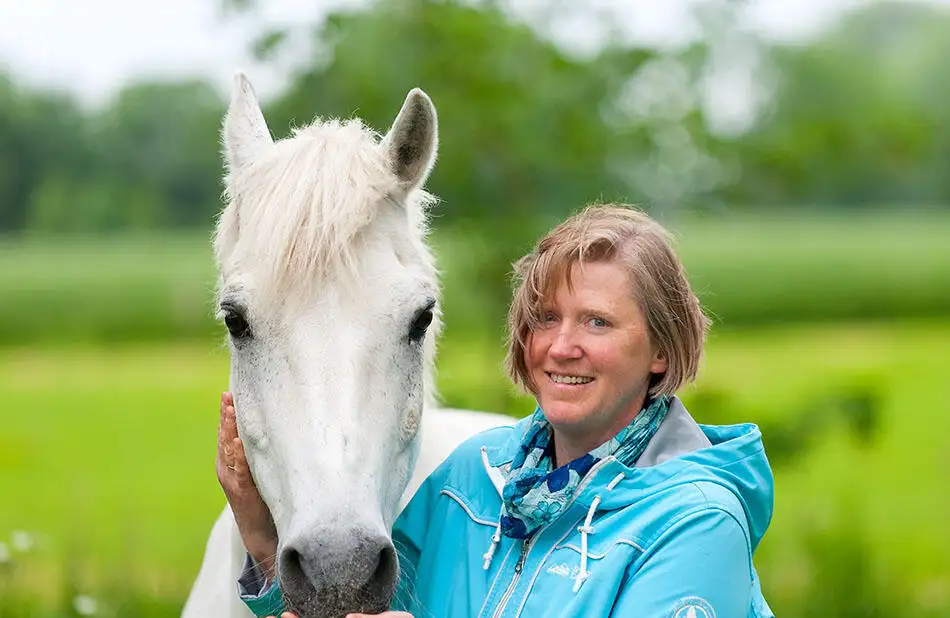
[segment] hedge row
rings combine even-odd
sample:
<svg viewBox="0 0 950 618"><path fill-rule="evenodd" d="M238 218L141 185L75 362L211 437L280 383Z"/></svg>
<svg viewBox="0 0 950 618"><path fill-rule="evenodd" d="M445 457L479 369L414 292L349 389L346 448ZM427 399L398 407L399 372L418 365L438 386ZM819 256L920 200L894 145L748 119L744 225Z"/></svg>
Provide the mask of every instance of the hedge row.
<svg viewBox="0 0 950 618"><path fill-rule="evenodd" d="M800 217L781 219L720 218L701 221L668 222L697 293L719 328L739 328L753 325L841 320L873 320L950 316L950 216L917 214L900 217L893 215L860 218ZM215 279L208 236L200 234L173 236L134 236L107 238L25 238L0 240L0 344L50 343L186 339L219 337L221 332L213 319L212 301ZM511 259L520 253L515 237L523 248L541 226L510 222L508 234L482 228L439 230L432 237L443 273L445 315L450 331L472 334L486 329L495 336L503 324Z"/></svg>

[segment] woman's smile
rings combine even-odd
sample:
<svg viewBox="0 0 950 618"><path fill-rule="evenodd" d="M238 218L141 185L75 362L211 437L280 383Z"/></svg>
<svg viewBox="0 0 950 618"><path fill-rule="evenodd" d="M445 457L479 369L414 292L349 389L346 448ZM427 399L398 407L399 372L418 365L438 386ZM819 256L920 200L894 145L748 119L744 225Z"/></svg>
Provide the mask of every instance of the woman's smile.
<svg viewBox="0 0 950 618"><path fill-rule="evenodd" d="M549 371L545 372L551 381L555 384L562 387L580 387L591 383L596 379L590 376Z"/></svg>

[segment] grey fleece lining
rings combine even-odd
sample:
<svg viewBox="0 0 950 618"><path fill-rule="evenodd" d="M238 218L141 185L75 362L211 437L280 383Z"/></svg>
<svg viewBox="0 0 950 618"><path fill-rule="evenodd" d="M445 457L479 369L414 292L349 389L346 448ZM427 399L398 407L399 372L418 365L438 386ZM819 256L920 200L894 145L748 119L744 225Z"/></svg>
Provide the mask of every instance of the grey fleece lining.
<svg viewBox="0 0 950 618"><path fill-rule="evenodd" d="M648 444L645 450L634 466L639 468L654 466L673 458L705 448L711 447L711 443L698 425L688 412L678 397L674 396L666 417Z"/></svg>

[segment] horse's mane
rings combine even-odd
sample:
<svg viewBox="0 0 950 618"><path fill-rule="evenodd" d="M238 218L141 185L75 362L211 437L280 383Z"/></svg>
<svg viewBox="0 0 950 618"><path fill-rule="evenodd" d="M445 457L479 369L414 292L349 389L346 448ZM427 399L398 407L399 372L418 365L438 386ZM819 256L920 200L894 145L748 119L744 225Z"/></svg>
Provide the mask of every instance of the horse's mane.
<svg viewBox="0 0 950 618"><path fill-rule="evenodd" d="M358 119L320 121L293 131L290 137L276 142L247 167L230 171L226 181L226 195L231 202L220 217L214 245L219 264L226 272L247 259L261 276L260 284L270 288L264 293L272 298L285 298L290 288L307 287L329 276L339 276L350 282L356 273L355 251L360 235L380 214L385 201L398 194L398 182L379 146L379 136ZM423 190L413 190L400 206L408 209L411 223L422 238L425 232L427 207L434 199Z"/></svg>

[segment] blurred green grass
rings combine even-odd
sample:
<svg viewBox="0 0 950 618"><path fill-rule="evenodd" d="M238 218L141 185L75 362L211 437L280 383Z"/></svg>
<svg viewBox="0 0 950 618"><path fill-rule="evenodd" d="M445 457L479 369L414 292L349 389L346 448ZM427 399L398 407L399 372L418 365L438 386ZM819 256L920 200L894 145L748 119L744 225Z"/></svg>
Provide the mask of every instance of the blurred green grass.
<svg viewBox="0 0 950 618"><path fill-rule="evenodd" d="M218 394L227 384L227 353L218 346L195 343L58 349L8 348L0 351L0 399L3 403L4 430L0 439L0 481L7 506L0 510L0 541L16 530L29 531L39 542L29 555L14 557L45 573L37 593L49 592L48 580L66 564L90 591L115 581L183 599L197 570L211 523L224 503L213 470ZM711 340L700 383L685 392L686 403L699 406L703 392L713 390L726 395L726 409L692 408L699 422L757 421L768 427L790 418L856 382L871 385L882 401L881 436L862 446L841 425L823 429L807 456L777 467L776 515L758 560L764 582L780 606L794 602L810 567L800 554L803 534L833 517L844 496L859 505L867 523L868 541L874 555L913 587L918 585L950 602L950 538L945 533L950 494L941 490L950 480L950 455L944 442L950 425L950 369L943 357L950 346L950 321L894 324L832 325L717 333ZM515 395L497 371L503 352L500 346L447 339L441 356L440 389L450 406L505 400L509 414L519 415L531 411L531 401Z"/></svg>
<svg viewBox="0 0 950 618"><path fill-rule="evenodd" d="M63 565L78 561L84 575L98 581L141 567L145 578L170 573L179 585L187 565L203 547L210 515L224 504L214 474L214 445L207 437L215 435L218 393L227 387L227 352L202 345L168 345L159 347L79 348L50 350L8 349L0 352L0 399L3 403L5 431L0 436L0 477L8 507L0 510L0 531L25 530L48 538L51 561Z"/></svg>

